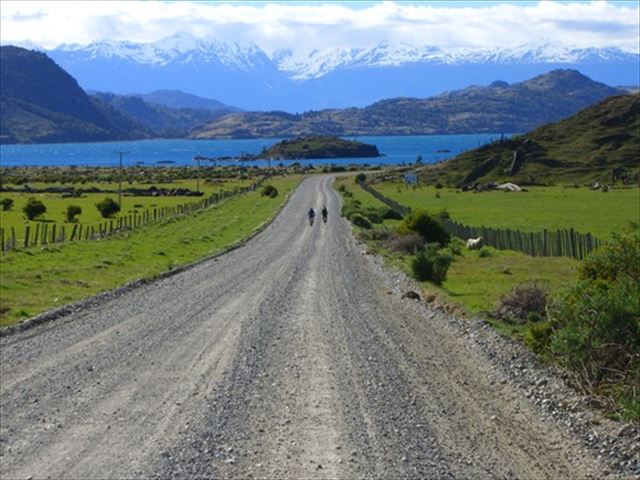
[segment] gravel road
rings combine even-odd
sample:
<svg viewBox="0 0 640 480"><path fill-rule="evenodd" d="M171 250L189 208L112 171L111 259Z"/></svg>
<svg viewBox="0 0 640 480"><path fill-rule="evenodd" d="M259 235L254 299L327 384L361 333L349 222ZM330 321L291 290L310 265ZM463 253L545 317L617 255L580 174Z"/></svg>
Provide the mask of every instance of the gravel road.
<svg viewBox="0 0 640 480"><path fill-rule="evenodd" d="M330 176L305 179L275 221L245 246L190 269L63 318L0 339L0 477L5 480L16 478L185 478L226 477L309 478L402 477L447 478L601 478L605 473L603 463L574 435L548 416L512 382L500 381L500 369L486 352L449 327L449 317L423 303L401 298L402 288L396 277L385 272L354 239L349 225L339 217L339 198L331 188ZM305 214L309 207L320 208L325 203L330 211L329 223L308 226Z"/></svg>

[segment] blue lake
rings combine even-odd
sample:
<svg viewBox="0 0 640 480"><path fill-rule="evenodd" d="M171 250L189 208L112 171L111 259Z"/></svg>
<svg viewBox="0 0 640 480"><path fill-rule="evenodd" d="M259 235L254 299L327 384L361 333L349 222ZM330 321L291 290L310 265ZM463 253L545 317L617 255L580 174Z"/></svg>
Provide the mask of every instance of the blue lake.
<svg viewBox="0 0 640 480"><path fill-rule="evenodd" d="M233 140L148 140L117 142L21 145L0 145L0 167L17 166L118 166L118 156L115 151L124 151L123 165L166 166L194 165L193 158L198 155L209 157L240 157L243 153L258 154L264 147L268 147L282 140L277 138ZM362 136L355 139L368 143L375 144L384 156L377 158L349 158L306 160L315 165L334 164L339 165L359 163L372 165L414 163L419 155L425 163L434 163L451 157L464 151L475 148L499 138L501 134L470 134L466 135L394 136ZM244 162L245 165L267 166L267 160ZM210 164L225 165L240 162L203 162L202 165ZM284 166L294 161L283 161Z"/></svg>

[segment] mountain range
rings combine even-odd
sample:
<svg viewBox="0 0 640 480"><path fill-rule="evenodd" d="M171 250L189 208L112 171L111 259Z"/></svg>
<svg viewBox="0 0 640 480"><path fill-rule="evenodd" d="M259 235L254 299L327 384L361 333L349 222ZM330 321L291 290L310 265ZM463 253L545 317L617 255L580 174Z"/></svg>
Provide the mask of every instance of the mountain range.
<svg viewBox="0 0 640 480"><path fill-rule="evenodd" d="M177 91L157 91L140 97L98 92L93 92L89 95L79 87L75 79L60 67L44 53L11 46L2 46L0 50L0 142L5 143L41 143L78 142L139 139L161 137L183 138L188 136L202 126L224 115L238 110L214 100L203 98Z"/></svg>
<svg viewBox="0 0 640 480"><path fill-rule="evenodd" d="M494 82L488 86L473 86L424 99L399 97L380 101L364 108L334 109L307 112L295 115L282 112L239 112L226 115L209 124L193 135L196 138L235 138L290 137L321 134L347 136L372 135L405 135L526 132L542 124L562 119L609 96L619 94L625 91L596 82L574 70L555 70L526 81L512 84L501 81Z"/></svg>
<svg viewBox="0 0 640 480"><path fill-rule="evenodd" d="M15 47L1 47L2 108L0 140L4 143L72 142L166 137L177 138L231 138L292 137L304 135L400 135L445 133L524 132L550 121L557 121L601 100L622 91L594 81L574 70L555 70L526 81L512 84L498 80L487 86L473 86L424 99L402 97L383 100L363 108L331 109L294 114L279 111L261 112L241 112L215 101L176 91L155 92L145 97L98 92L88 95L80 88L75 79L43 53ZM169 105L197 105L204 108L175 108Z"/></svg>
<svg viewBox="0 0 640 480"><path fill-rule="evenodd" d="M576 69L597 81L613 85L637 85L640 81L638 69L639 55L614 48L579 48L547 43L495 48L462 48L445 50L431 46L417 46L384 42L370 47L327 49L309 51L278 50L269 54L253 43L200 39L187 34L179 34L156 42L144 43L105 41L84 45L63 45L45 52L76 79L86 89L122 94L143 93L164 89L178 89L248 110L274 110L296 112L326 108L362 107L383 99L400 96L425 97L475 84L486 85L497 79L513 83L556 69Z"/></svg>

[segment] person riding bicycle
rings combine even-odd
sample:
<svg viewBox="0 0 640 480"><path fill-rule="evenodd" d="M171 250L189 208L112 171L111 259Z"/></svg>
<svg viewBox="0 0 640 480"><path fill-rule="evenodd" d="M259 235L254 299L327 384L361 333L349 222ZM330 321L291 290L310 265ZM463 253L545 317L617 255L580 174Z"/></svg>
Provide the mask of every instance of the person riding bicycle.
<svg viewBox="0 0 640 480"><path fill-rule="evenodd" d="M321 211L323 221L326 225L327 222L328 216L328 211L326 206L323 206L322 210Z"/></svg>
<svg viewBox="0 0 640 480"><path fill-rule="evenodd" d="M315 216L315 212L313 208L310 208L308 212L308 217L310 226L313 226Z"/></svg>

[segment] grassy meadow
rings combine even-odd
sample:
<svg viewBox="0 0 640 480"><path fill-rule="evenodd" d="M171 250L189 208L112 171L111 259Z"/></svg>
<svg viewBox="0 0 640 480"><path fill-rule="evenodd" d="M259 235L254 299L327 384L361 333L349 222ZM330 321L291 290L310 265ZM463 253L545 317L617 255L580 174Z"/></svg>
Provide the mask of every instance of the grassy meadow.
<svg viewBox="0 0 640 480"><path fill-rule="evenodd" d="M257 191L233 198L191 215L160 222L102 240L73 242L5 252L0 258L0 326L10 325L54 307L63 305L141 278L148 278L176 267L219 252L248 236L277 213L288 195L298 185L301 176L275 177L267 182L276 187L280 194L275 198L264 197Z"/></svg>
<svg viewBox="0 0 640 480"><path fill-rule="evenodd" d="M514 192L491 191L479 193L465 192L449 188L437 189L433 186L421 187L415 189L409 188L398 182L375 183L373 187L384 195L412 208L424 208L434 213L446 209L455 221L472 226L482 226L534 232L536 231L572 228L581 233L589 233L605 241L613 231L619 231L631 221L638 221L640 217L640 188L625 188L615 189L605 192L583 188L571 188L558 186L544 187L530 187L528 192Z"/></svg>
<svg viewBox="0 0 640 480"><path fill-rule="evenodd" d="M460 305L469 313L479 313L493 311L498 304L502 295L506 294L517 284L529 281L536 281L548 286L550 290L558 291L576 280L578 261L564 257L532 257L519 252L486 248L489 256L481 257L477 251L469 251L463 248L461 256L456 256L448 272L447 280L439 287L427 282L422 282L425 289L438 294L443 300ZM363 207L383 207L382 203L355 185L353 178L346 177L336 181L336 187L343 185L352 196L351 198L360 201ZM393 252L380 242L369 242L369 248L386 257L391 264L401 269L410 275L410 256L404 256ZM380 227L393 230L399 222L398 220L385 220ZM367 231L354 226L355 232L363 238L367 238ZM381 184L376 184L374 188L379 189Z"/></svg>
<svg viewBox="0 0 640 480"><path fill-rule="evenodd" d="M6 231L14 227L19 240L23 237L25 225L34 226L37 222L60 223L65 223L66 217L66 210L69 205L76 205L81 207L82 213L76 217L77 223L90 225L94 225L104 221L95 205L107 196L117 201L118 197L117 191L118 183L105 183L91 182L81 186L84 188L96 187L105 190L113 190L115 193L85 193L82 197L64 198L57 193L0 192L0 201L8 197L15 202L10 211L0 211L0 224ZM123 193L121 214L125 215L136 211L141 212L147 209L179 205L198 201L202 198L223 191L230 191L236 188L250 185L255 179L240 179L235 178L206 182L200 181L200 190L205 194L201 197L189 196L128 196ZM27 221L22 209L31 196L43 202L47 209L46 213L42 217L32 221ZM159 188L165 189L186 188L196 191L196 179L184 179L155 185ZM41 189L46 187L69 186L68 184L35 182L28 184L33 188ZM125 182L122 189L133 188L147 189L152 185L135 182Z"/></svg>

